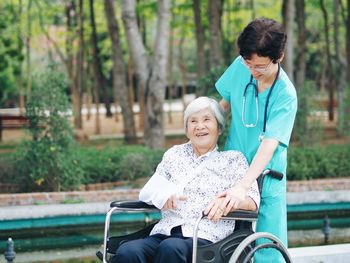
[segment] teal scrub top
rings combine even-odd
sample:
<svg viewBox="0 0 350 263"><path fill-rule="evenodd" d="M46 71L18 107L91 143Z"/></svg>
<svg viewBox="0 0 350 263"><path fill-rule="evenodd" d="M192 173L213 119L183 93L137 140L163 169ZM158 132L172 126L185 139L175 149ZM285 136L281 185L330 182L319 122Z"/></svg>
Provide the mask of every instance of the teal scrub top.
<svg viewBox="0 0 350 263"><path fill-rule="evenodd" d="M231 122L227 140L224 149L241 151L246 157L250 164L257 151L260 144L259 139L259 135L263 132L264 114L267 96L271 87L258 94L258 115L256 112L255 91L251 84L246 91L246 99L244 115L244 120L246 124L254 124L257 120L257 125L252 128L246 128L242 121L243 99L244 89L250 81L251 75L250 71L241 62L240 55L227 69L215 84L216 88L223 98L225 100L230 103L231 109ZM270 162L266 167L286 174L287 160L287 149L290 139L297 109L297 96L294 86L283 69L281 67L279 79L276 82L270 97L267 111L266 128L264 138L272 138L278 140L279 144ZM265 186L262 196L275 196L286 191L286 175L281 183L277 180ZM255 78L252 82L256 83Z"/></svg>

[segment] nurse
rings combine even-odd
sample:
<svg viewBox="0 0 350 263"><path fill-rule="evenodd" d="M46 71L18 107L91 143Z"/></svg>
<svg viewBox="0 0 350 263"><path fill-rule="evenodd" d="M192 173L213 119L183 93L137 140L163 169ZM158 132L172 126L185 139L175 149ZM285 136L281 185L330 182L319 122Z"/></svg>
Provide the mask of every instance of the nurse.
<svg viewBox="0 0 350 263"><path fill-rule="evenodd" d="M241 183L220 194L225 197L221 205L226 214L233 208L237 208L247 194L248 190L265 168L269 168L281 172L286 175L287 159L287 150L291 135L297 109L297 97L295 88L280 64L284 56L284 49L287 37L281 25L272 19L260 18L254 20L247 25L241 33L238 40L239 55L214 85L223 98L220 103L226 112L231 112L231 123L225 149L242 151L248 160L249 167ZM286 176L280 181L270 177L265 178L261 198L257 227L257 232L268 232L276 236L287 246ZM255 262L278 262L282 260L277 251L261 250L255 256Z"/></svg>

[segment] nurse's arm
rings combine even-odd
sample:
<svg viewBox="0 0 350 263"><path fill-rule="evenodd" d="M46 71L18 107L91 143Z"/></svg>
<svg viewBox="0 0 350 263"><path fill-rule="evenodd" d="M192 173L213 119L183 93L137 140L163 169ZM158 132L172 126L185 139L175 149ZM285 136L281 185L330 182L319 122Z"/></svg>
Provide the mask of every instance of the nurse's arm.
<svg viewBox="0 0 350 263"><path fill-rule="evenodd" d="M249 189L251 186L263 171L272 158L276 149L277 149L279 142L275 139L269 138L265 138L261 143L248 169L245 176L243 178L240 184Z"/></svg>
<svg viewBox="0 0 350 263"><path fill-rule="evenodd" d="M224 110L226 113L230 112L230 103L224 99L222 99L219 104L220 104L220 105Z"/></svg>
<svg viewBox="0 0 350 263"><path fill-rule="evenodd" d="M240 204L246 197L247 193L249 189L253 183L259 176L272 158L275 151L279 143L276 139L266 138L261 143L246 173L240 183L234 186L228 190L219 195L218 197L225 197L224 201L221 205L221 208L225 210L224 215L227 215L230 211L239 208Z"/></svg>

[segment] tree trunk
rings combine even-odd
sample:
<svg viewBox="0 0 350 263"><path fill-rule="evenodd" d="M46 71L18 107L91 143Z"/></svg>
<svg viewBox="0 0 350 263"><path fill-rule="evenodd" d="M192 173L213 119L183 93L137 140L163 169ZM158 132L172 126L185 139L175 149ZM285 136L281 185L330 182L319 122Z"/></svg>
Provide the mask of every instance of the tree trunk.
<svg viewBox="0 0 350 263"><path fill-rule="evenodd" d="M94 0L90 0L90 23L92 32L91 33L91 41L93 49L93 66L95 78L94 78L98 83L98 87L103 90L103 95L106 111L106 116L111 118L112 114L111 109L109 92L106 83L105 78L102 71L102 67L100 59L100 51L98 46L98 42L96 26L95 22L94 5Z"/></svg>
<svg viewBox="0 0 350 263"><path fill-rule="evenodd" d="M89 77L90 75L92 79L93 91L93 101L95 105L95 120L94 133L98 135L99 134L101 134L101 130L100 111L100 100L98 82L94 79L95 77L93 70L93 67L89 66L88 69ZM93 55L93 52L91 51L92 54L89 55Z"/></svg>
<svg viewBox="0 0 350 263"><path fill-rule="evenodd" d="M26 68L27 81L26 90L26 101L28 102L30 101L31 85L32 79L31 74L32 76L31 69L31 33L32 28L31 27L32 23L31 10L32 4L32 0L29 0L28 2L27 13L27 27L26 46L26 63L27 61Z"/></svg>
<svg viewBox="0 0 350 263"><path fill-rule="evenodd" d="M187 69L186 64L184 58L183 46L185 38L184 32L181 36L181 38L178 46L179 50L178 52L179 54L178 63L180 71L181 77L181 92L183 108L184 110L186 106L185 96L186 94L186 85L187 73ZM184 111L183 112L184 114Z"/></svg>
<svg viewBox="0 0 350 263"><path fill-rule="evenodd" d="M284 68L291 81L294 82L294 61L293 54L294 54L293 50L294 34L293 34L295 10L294 0L284 0L283 3L283 22L287 36L287 40L285 52L284 63Z"/></svg>
<svg viewBox="0 0 350 263"><path fill-rule="evenodd" d="M196 47L197 53L197 79L199 79L205 75L206 73L205 52L204 46L205 44L204 29L202 24L201 17L200 0L193 0L193 4L192 6L193 8L194 18L196 37L196 43L197 49Z"/></svg>
<svg viewBox="0 0 350 263"><path fill-rule="evenodd" d="M119 27L115 16L113 0L104 0L104 6L105 12L108 24L108 28L112 43L113 70L113 87L119 99L122 111L123 118L124 136L126 143L135 143L137 139L135 126L134 117L132 109L132 105L130 105L129 91L126 82L126 75L121 44L120 39Z"/></svg>
<svg viewBox="0 0 350 263"><path fill-rule="evenodd" d="M134 70L133 68L131 56L129 54L128 61L128 81L129 99L129 103L131 106L132 111L134 108L134 103L135 99L134 92Z"/></svg>
<svg viewBox="0 0 350 263"><path fill-rule="evenodd" d="M307 92L305 83L306 69L306 63L305 59L306 49L306 39L305 16L305 5L304 0L296 0L295 4L296 6L296 16L298 27L298 40L297 38L298 47L296 50L297 62L296 60L298 71L297 69L296 74L295 85L298 92L298 114L296 120L295 126L294 133L299 140L304 138L308 131L308 126L307 119L309 110L308 105Z"/></svg>
<svg viewBox="0 0 350 263"><path fill-rule="evenodd" d="M340 51L341 48L338 36L339 36L339 1L341 0L336 0L334 3L334 39L335 53L337 61L335 71L339 73L339 77L335 79L336 83L337 95L338 106L337 127L337 133L339 137L345 135L344 124L344 88L346 85L346 62Z"/></svg>
<svg viewBox="0 0 350 263"><path fill-rule="evenodd" d="M256 15L255 2L254 0L250 0L250 5L252 12L252 20L256 18Z"/></svg>
<svg viewBox="0 0 350 263"><path fill-rule="evenodd" d="M320 4L321 8L324 18L324 28L325 32L326 48L326 75L328 86L329 99L328 106L329 120L332 121L334 120L334 89L333 84L334 86L333 75L333 68L331 59L330 46L329 32L328 15L325 5L323 0L320 0Z"/></svg>
<svg viewBox="0 0 350 263"><path fill-rule="evenodd" d="M86 112L86 120L90 120L91 118L92 101L92 97L91 93L92 93L91 85L90 81L87 81L86 86L85 84L86 89L85 98Z"/></svg>
<svg viewBox="0 0 350 263"><path fill-rule="evenodd" d="M298 42L297 56L297 68L295 84L297 89L301 89L303 88L305 84L306 66L305 58L306 50L306 39L305 18L305 5L304 0L296 0L296 10L298 29L298 37L297 44Z"/></svg>
<svg viewBox="0 0 350 263"><path fill-rule="evenodd" d="M172 112L172 104L173 94L174 84L173 77L173 73L174 43L174 36L175 32L173 27L170 28L169 46L169 50L167 68L167 77L168 97L168 107L167 111L168 115L168 123L173 123ZM173 12L171 12L171 21L174 21L175 17ZM172 0L172 5L174 4L174 0Z"/></svg>
<svg viewBox="0 0 350 263"><path fill-rule="evenodd" d="M135 0L122 0L122 14L128 43L134 63L136 72L140 83L144 89L143 92L145 99L145 119L144 136L145 144L151 148L155 149L162 148L164 145L163 107L166 82L166 69L168 50L169 21L170 13L170 0L158 0L157 29L152 61L150 64L149 59L138 28L135 10L136 5Z"/></svg>
<svg viewBox="0 0 350 263"><path fill-rule="evenodd" d="M66 62L67 70L69 78L69 85L71 93L72 104L73 112L73 119L74 127L79 129L79 122L80 111L78 93L76 85L75 77L74 62L74 57L73 46L75 36L75 32L74 28L76 24L76 19L75 15L76 13L74 1L69 1L65 3L66 18L67 20L66 24L67 30L66 29L67 34L66 41Z"/></svg>
<svg viewBox="0 0 350 263"><path fill-rule="evenodd" d="M18 89L18 93L19 99L18 104L19 102L19 111L20 115L23 115L24 113L25 102L24 98L23 89L22 70L22 60L18 58L18 69L16 78ZM19 18L18 26L17 31L17 46L18 54L22 54L23 45L22 38L21 24L22 14L22 0L19 0L18 18Z"/></svg>
<svg viewBox="0 0 350 263"><path fill-rule="evenodd" d="M222 5L222 1L214 0L208 0L208 17L209 21L210 43L210 59L209 63L210 65L210 69L221 66L222 62L221 47L221 23Z"/></svg>
<svg viewBox="0 0 350 263"><path fill-rule="evenodd" d="M84 38L84 15L83 0L79 0L79 10L77 19L78 25L77 30L77 34L79 38L79 42L76 61L77 64L75 69L76 71L75 77L76 97L77 95L76 102L76 119L77 123L76 124L76 128L83 129L82 108L83 83L84 73L84 43L85 45Z"/></svg>
<svg viewBox="0 0 350 263"><path fill-rule="evenodd" d="M350 0L347 0L347 11L346 28L346 60L348 66L347 67L347 81L349 86L350 84Z"/></svg>

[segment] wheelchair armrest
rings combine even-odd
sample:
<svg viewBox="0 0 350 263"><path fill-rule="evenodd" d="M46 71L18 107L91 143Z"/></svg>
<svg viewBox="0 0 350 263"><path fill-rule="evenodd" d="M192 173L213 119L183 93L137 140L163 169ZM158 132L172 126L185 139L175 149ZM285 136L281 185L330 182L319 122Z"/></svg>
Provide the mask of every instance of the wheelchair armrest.
<svg viewBox="0 0 350 263"><path fill-rule="evenodd" d="M159 209L154 206L155 205L150 205L144 202L136 200L123 200L119 201L114 201L110 203L110 207L113 208L113 207L125 209Z"/></svg>
<svg viewBox="0 0 350 263"><path fill-rule="evenodd" d="M229 213L225 216L222 217L223 219L228 218L238 220L254 221L257 220L258 215L258 211L254 211L244 210L239 209Z"/></svg>

